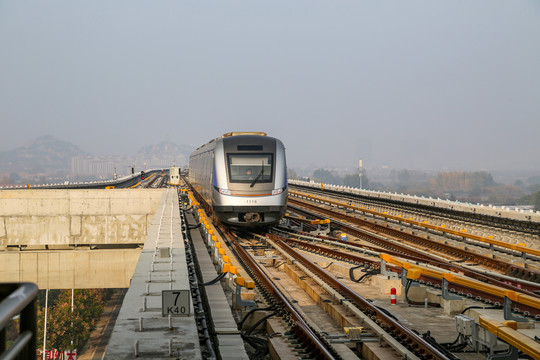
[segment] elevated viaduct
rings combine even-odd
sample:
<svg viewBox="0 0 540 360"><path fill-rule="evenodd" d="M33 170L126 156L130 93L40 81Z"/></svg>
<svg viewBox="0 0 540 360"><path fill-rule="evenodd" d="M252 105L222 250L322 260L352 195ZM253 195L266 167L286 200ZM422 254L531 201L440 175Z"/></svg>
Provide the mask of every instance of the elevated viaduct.
<svg viewBox="0 0 540 360"><path fill-rule="evenodd" d="M160 189L138 189L86 190L74 189L70 190L8 190L0 191L0 275L1 282L35 282L40 289L103 288L117 288L128 287L154 214L164 190Z"/></svg>

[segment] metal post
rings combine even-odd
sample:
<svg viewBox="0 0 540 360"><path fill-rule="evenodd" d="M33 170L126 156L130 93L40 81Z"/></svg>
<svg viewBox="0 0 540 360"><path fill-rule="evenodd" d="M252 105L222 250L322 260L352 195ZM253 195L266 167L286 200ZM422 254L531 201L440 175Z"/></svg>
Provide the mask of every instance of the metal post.
<svg viewBox="0 0 540 360"><path fill-rule="evenodd" d="M72 319L71 323L72 337L71 341L72 349L70 350L73 350L73 343L74 345L73 336L73 324L74 306L74 289L72 289L71 310Z"/></svg>
<svg viewBox="0 0 540 360"><path fill-rule="evenodd" d="M20 315L20 332L22 333L28 330L32 331L34 334L30 340L27 345L27 351L26 353L29 358L35 358L33 354L35 354L35 349L37 349L37 287L36 289L36 296L34 300L24 309L22 311Z"/></svg>
<svg viewBox="0 0 540 360"><path fill-rule="evenodd" d="M363 176L362 171L363 173L362 159L359 159L359 188L362 189L362 174Z"/></svg>
<svg viewBox="0 0 540 360"><path fill-rule="evenodd" d="M461 297L457 295L451 294L448 289L448 286L449 284L447 279L443 278L442 281L442 285L441 289L442 291L442 295L443 299L448 300L457 300L461 299Z"/></svg>
<svg viewBox="0 0 540 360"><path fill-rule="evenodd" d="M511 305L512 307L512 302L509 298L505 296L504 300L503 309L504 319L507 320L512 320L518 322L528 322L527 318L520 316L514 316L512 313Z"/></svg>
<svg viewBox="0 0 540 360"><path fill-rule="evenodd" d="M46 289L45 309L44 322L44 332L43 351L42 355L43 360L45 360L46 343L47 327L47 321L48 303L48 299L49 289Z"/></svg>

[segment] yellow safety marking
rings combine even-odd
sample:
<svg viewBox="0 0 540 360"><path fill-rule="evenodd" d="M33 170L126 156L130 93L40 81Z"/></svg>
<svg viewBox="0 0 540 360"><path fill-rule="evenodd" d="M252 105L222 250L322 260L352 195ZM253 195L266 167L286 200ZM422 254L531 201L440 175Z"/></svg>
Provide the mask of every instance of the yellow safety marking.
<svg viewBox="0 0 540 360"><path fill-rule="evenodd" d="M134 188L140 185L142 183L140 181L138 182L134 185L129 187L130 188Z"/></svg>
<svg viewBox="0 0 540 360"><path fill-rule="evenodd" d="M362 332L363 331L363 327L344 327L344 330L347 335L351 330L359 330L359 332Z"/></svg>
<svg viewBox="0 0 540 360"><path fill-rule="evenodd" d="M236 280L237 285L242 286L248 289L253 289L256 283L252 280L246 280L244 277L238 276L240 274L239 270L243 270L244 269L239 269L230 263L231 258L226 255L226 251L222 244L218 240L217 236L213 234L215 234L215 230L211 228L211 225L207 218L203 209L199 208L196 210L198 211L201 224L203 224L207 230L207 233L210 234L213 245L218 251L219 256L223 263L223 267L222 272L228 272L234 275L237 275ZM189 191L190 198L192 197L192 193Z"/></svg>
<svg viewBox="0 0 540 360"><path fill-rule="evenodd" d="M517 322L513 320L507 320L503 321L503 324L513 329L513 330L517 330Z"/></svg>
<svg viewBox="0 0 540 360"><path fill-rule="evenodd" d="M400 267L405 267L405 266L410 263L403 262L385 253L381 253L380 256L382 259L388 263L390 263L396 265Z"/></svg>
<svg viewBox="0 0 540 360"><path fill-rule="evenodd" d="M489 284L455 273L421 266L399 260L387 254L380 253L380 258L387 262L387 263L399 266L407 270L407 277L413 279L412 276L416 276L418 270L423 275L443 280L443 278L452 283L475 289L502 298L507 297L514 302L537 309L540 309L540 299L523 293L498 287L494 285ZM414 272L414 275L409 276L409 272Z"/></svg>
<svg viewBox="0 0 540 360"><path fill-rule="evenodd" d="M297 221L314 225L325 224L330 224L332 220L328 219L314 219L316 220L307 219L302 216L296 217L287 215L286 213L285 218L286 218Z"/></svg>
<svg viewBox="0 0 540 360"><path fill-rule="evenodd" d="M522 252L537 256L540 256L540 250L528 248L526 247L513 244L509 244L498 240L494 240L493 236L483 237L467 233L465 228L459 231L448 229L443 225L439 226L416 221L411 216L407 219L399 216L395 216L386 214L372 210L365 209L365 207L359 207L351 205L346 205L347 208L360 211L371 214L376 215L390 219L396 220L418 226L422 226L426 228L451 234L470 239L487 243L501 247L518 251L518 252ZM288 193L292 195L303 196L308 198L312 198L315 196L291 190ZM328 203L341 206L341 203L337 201L327 200Z"/></svg>
<svg viewBox="0 0 540 360"><path fill-rule="evenodd" d="M507 343L532 357L534 359L540 359L540 344L533 339L519 332L509 325L503 324L484 316L480 316L479 319L480 325L485 329Z"/></svg>
<svg viewBox="0 0 540 360"><path fill-rule="evenodd" d="M415 280L419 278L422 274L422 272L421 270L416 268L417 269L413 269L407 270L407 279Z"/></svg>
<svg viewBox="0 0 540 360"><path fill-rule="evenodd" d="M453 273L445 273L444 276L445 279L451 282L459 285L463 285L469 287L494 295L498 296L502 298L507 297L511 300L515 302L519 302L518 293L514 291L505 289L492 285L488 284ZM537 301L536 308L540 308L540 301Z"/></svg>

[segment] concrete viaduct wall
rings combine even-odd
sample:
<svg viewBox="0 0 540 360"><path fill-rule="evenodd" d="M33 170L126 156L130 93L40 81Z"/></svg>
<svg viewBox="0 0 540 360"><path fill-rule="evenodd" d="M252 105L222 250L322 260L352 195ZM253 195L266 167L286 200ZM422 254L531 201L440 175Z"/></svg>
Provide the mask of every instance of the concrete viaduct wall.
<svg viewBox="0 0 540 360"><path fill-rule="evenodd" d="M29 248L44 248L46 244L51 248L60 245L130 244L137 243L144 243L148 229L152 221L152 217L159 202L164 189L110 189L108 190L8 190L0 191L0 250L14 246L25 246Z"/></svg>
<svg viewBox="0 0 540 360"><path fill-rule="evenodd" d="M37 283L40 288L64 289L75 288L85 288L128 287L140 254L140 249L114 249L130 244L140 244L144 243L156 209L165 190L161 189L110 189L103 190L0 190L0 282L32 281ZM100 245L106 245L107 249L100 249Z"/></svg>

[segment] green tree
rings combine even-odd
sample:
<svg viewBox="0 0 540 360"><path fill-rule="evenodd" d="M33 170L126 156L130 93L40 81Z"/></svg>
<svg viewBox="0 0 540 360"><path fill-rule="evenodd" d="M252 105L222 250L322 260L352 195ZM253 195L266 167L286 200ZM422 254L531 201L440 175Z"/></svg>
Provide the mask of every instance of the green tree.
<svg viewBox="0 0 540 360"><path fill-rule="evenodd" d="M360 179L358 174L347 174L349 175L345 175L343 179L343 185L346 186L358 188L360 184L359 183ZM361 180L363 180L363 188L365 188L366 187L364 183L365 183L366 177L365 177Z"/></svg>
<svg viewBox="0 0 540 360"><path fill-rule="evenodd" d="M343 178L342 182L344 186L347 186L357 188L360 186L360 182L359 175L357 174L348 174L343 177ZM362 178L362 188L365 189L369 189L369 179L368 179L366 171L364 170Z"/></svg>
<svg viewBox="0 0 540 360"><path fill-rule="evenodd" d="M20 178L19 174L13 172L9 175L10 183L12 184L16 184L20 183L21 177Z"/></svg>
<svg viewBox="0 0 540 360"><path fill-rule="evenodd" d="M540 191L539 191L533 194L534 203L533 201L534 206L534 210L536 211L540 211Z"/></svg>
<svg viewBox="0 0 540 360"><path fill-rule="evenodd" d="M316 181L322 182L328 184L340 185L342 182L340 177L330 172L329 170L325 169L316 169L313 173L313 179Z"/></svg>
<svg viewBox="0 0 540 360"><path fill-rule="evenodd" d="M56 303L48 308L47 335L47 348L64 350L74 348L81 349L93 330L104 308L106 290L98 289L92 289L88 290L75 290L74 299L74 312L71 311L71 290L62 290ZM38 348L43 348L44 309L40 308L38 312ZM73 346L70 344L73 340Z"/></svg>
<svg viewBox="0 0 540 360"><path fill-rule="evenodd" d="M291 168L287 168L287 178L290 179L299 179L299 178L295 170Z"/></svg>

